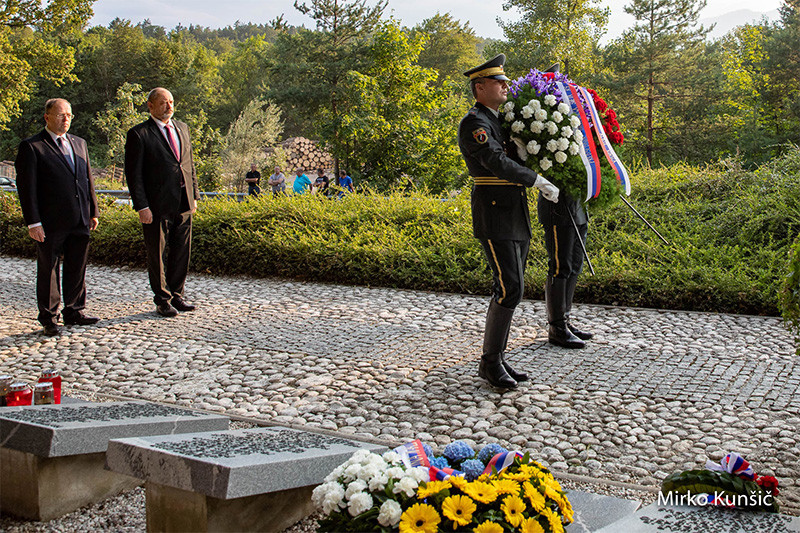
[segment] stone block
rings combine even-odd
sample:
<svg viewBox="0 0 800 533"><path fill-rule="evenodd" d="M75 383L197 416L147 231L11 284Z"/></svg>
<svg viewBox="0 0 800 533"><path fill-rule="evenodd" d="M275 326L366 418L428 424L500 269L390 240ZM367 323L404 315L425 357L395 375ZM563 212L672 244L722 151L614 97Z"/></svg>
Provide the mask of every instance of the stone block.
<svg viewBox="0 0 800 533"><path fill-rule="evenodd" d="M566 533L589 533L602 528L634 513L641 505L640 501L624 499L574 490L567 492L567 497L574 509L574 519L573 523L565 527Z"/></svg>

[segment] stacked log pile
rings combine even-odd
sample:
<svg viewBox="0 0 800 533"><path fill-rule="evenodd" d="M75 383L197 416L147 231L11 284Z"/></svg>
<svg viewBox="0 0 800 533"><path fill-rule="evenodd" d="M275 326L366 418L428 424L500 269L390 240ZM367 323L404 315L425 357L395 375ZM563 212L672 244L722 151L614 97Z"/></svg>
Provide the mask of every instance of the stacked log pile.
<svg viewBox="0 0 800 533"><path fill-rule="evenodd" d="M333 168L334 160L331 154L319 147L317 142L303 137L294 137L285 140L281 145L286 152L287 162L287 169L292 170L301 167L306 170L311 170L319 168L329 171Z"/></svg>

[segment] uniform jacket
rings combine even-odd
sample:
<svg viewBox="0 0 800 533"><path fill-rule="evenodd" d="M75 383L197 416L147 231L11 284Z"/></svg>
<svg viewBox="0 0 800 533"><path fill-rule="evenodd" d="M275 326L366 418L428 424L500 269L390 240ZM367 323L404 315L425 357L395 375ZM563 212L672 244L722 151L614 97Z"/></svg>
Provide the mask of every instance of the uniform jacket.
<svg viewBox="0 0 800 533"><path fill-rule="evenodd" d="M566 193L562 191L556 204L548 200L541 195L539 195L537 208L538 220L543 227L560 226L567 226L572 228L572 222L569 215L571 213L576 225L588 224L588 215L581 201L575 199Z"/></svg>
<svg viewBox="0 0 800 533"><path fill-rule="evenodd" d="M45 233L68 231L80 226L89 227L91 218L97 217L98 207L86 143L82 138L67 133L66 137L74 152L75 172L73 173L59 148L45 129L20 143L15 165L17 176L17 186L25 223L29 225L41 223Z"/></svg>
<svg viewBox="0 0 800 533"><path fill-rule="evenodd" d="M507 151L509 140L501 126L500 118L494 116L491 110L477 102L462 120L459 127L459 146L470 175L474 178L493 176L524 186L506 185L473 185L471 201L474 237L484 240L527 240L531 239L530 220L526 188L535 183L538 174L519 163L513 150Z"/></svg>
<svg viewBox="0 0 800 533"><path fill-rule="evenodd" d="M187 194L190 210L194 209L199 198L199 194L188 126L182 122L172 119L180 142L180 161L176 158L167 140L152 117L146 121L130 129L127 134L125 149L125 173L134 209L138 211L149 207L155 218L179 214L183 191L181 186L183 182Z"/></svg>

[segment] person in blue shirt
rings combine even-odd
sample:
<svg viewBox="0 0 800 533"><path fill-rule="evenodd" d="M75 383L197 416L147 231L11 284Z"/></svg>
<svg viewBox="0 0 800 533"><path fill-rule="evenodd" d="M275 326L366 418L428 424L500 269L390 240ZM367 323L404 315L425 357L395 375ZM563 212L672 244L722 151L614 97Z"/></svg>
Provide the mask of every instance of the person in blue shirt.
<svg viewBox="0 0 800 533"><path fill-rule="evenodd" d="M293 190L295 194L303 194L307 191L311 192L311 182L309 178L304 174L304 169L299 167L296 171L296 177L293 186Z"/></svg>
<svg viewBox="0 0 800 533"><path fill-rule="evenodd" d="M342 189L344 189L338 196L341 197L347 192L353 193L354 191L352 178L347 175L346 171L342 170L340 172L340 176L337 181L337 185Z"/></svg>

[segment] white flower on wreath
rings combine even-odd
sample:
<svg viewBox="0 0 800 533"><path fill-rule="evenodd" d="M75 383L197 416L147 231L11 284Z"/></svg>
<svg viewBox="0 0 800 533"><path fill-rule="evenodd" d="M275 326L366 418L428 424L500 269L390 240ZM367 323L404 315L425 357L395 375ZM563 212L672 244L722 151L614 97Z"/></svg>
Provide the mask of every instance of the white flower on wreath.
<svg viewBox="0 0 800 533"><path fill-rule="evenodd" d="M572 155L578 155L580 148L580 147L577 143L573 142L571 142L569 148L569 153Z"/></svg>
<svg viewBox="0 0 800 533"><path fill-rule="evenodd" d="M355 452L348 461L352 464L358 463L362 463L368 459L373 454L367 450L361 449Z"/></svg>
<svg viewBox="0 0 800 533"><path fill-rule="evenodd" d="M549 158L545 157L545 158L541 159L539 163L539 164L543 171L545 171L552 167L552 162Z"/></svg>
<svg viewBox="0 0 800 533"><path fill-rule="evenodd" d="M555 111L552 115L552 119L554 122L559 123L563 120L563 116L559 111Z"/></svg>
<svg viewBox="0 0 800 533"><path fill-rule="evenodd" d="M393 491L395 494L402 493L409 497L413 497L419 484L413 476L406 476L399 480L394 486Z"/></svg>
<svg viewBox="0 0 800 533"><path fill-rule="evenodd" d="M534 114L534 118L538 121L543 121L547 119L547 111L543 109L537 109Z"/></svg>
<svg viewBox="0 0 800 533"><path fill-rule="evenodd" d="M373 500L371 495L365 492L361 492L353 496L349 501L348 506L348 510L351 516L355 517L365 512L373 507Z"/></svg>
<svg viewBox="0 0 800 533"><path fill-rule="evenodd" d="M323 481L326 482L336 481L339 477L343 475L345 468L343 463L335 468L332 472L325 477Z"/></svg>
<svg viewBox="0 0 800 533"><path fill-rule="evenodd" d="M368 464L363 466L357 477L361 480L368 481L375 476L379 475L380 471L379 467L373 464Z"/></svg>
<svg viewBox="0 0 800 533"><path fill-rule="evenodd" d="M543 98L545 104L552 107L556 105L557 101L556 97L554 95L548 94L549 95L545 95L544 100Z"/></svg>
<svg viewBox="0 0 800 533"><path fill-rule="evenodd" d="M564 151L568 149L570 140L563 138L563 137L557 140L558 148L559 150Z"/></svg>
<svg viewBox="0 0 800 533"><path fill-rule="evenodd" d="M573 129L569 126L563 126L561 129L561 136L564 138L570 138L573 134L574 133Z"/></svg>
<svg viewBox="0 0 800 533"><path fill-rule="evenodd" d="M564 151L559 151L555 153L555 159L559 164L563 164L567 159L567 155Z"/></svg>
<svg viewBox="0 0 800 533"><path fill-rule="evenodd" d="M410 472L411 474L418 483L431 481L430 480L429 468L423 467L414 467Z"/></svg>
<svg viewBox="0 0 800 533"><path fill-rule="evenodd" d="M552 121L548 121L545 125L549 134L552 135L556 135L558 131L558 126Z"/></svg>
<svg viewBox="0 0 800 533"><path fill-rule="evenodd" d="M563 102L562 102L558 104L557 109L560 112L565 115L569 113L571 109L570 110L570 106Z"/></svg>
<svg viewBox="0 0 800 533"><path fill-rule="evenodd" d="M538 133L537 134L542 132L544 128L544 123L538 120L531 122L530 126L530 130L534 133Z"/></svg>
<svg viewBox="0 0 800 533"><path fill-rule="evenodd" d="M401 457L397 452L392 451L388 451L383 454L382 459L390 464L399 464L402 462Z"/></svg>
<svg viewBox="0 0 800 533"><path fill-rule="evenodd" d="M531 140L526 146L526 151L531 154L534 155L538 154L539 151L541 147L535 140Z"/></svg>
<svg viewBox="0 0 800 533"><path fill-rule="evenodd" d="M513 121L511 128L512 132L517 133L518 133L525 129L525 124L521 121L515 121L514 123Z"/></svg>
<svg viewBox="0 0 800 533"><path fill-rule="evenodd" d="M385 487L389 480L387 476L383 473L380 473L368 481L368 487L370 491L374 491L376 492L383 491Z"/></svg>
<svg viewBox="0 0 800 533"><path fill-rule="evenodd" d="M346 490L345 495L346 499L351 499L354 495L365 490L367 487L367 483L361 479L357 479L349 484Z"/></svg>
<svg viewBox="0 0 800 533"><path fill-rule="evenodd" d="M583 133L579 130L575 130L573 137L576 142L580 144L582 142L583 138Z"/></svg>
<svg viewBox="0 0 800 533"><path fill-rule="evenodd" d="M325 514L329 514L334 511L338 510L340 506L344 503L345 489L339 483L333 482L328 482L316 487L312 493L312 501L322 509Z"/></svg>
<svg viewBox="0 0 800 533"><path fill-rule="evenodd" d="M344 474L343 476L346 481L349 482L357 478L361 470L361 465L356 463L357 464L351 464L345 468Z"/></svg>
<svg viewBox="0 0 800 533"><path fill-rule="evenodd" d="M553 139L551 139L545 145L547 150L551 152L555 152L557 151L559 146L557 141Z"/></svg>
<svg viewBox="0 0 800 533"><path fill-rule="evenodd" d="M533 115L535 111L535 110L528 106L522 107L521 114L524 119L530 119Z"/></svg>
<svg viewBox="0 0 800 533"><path fill-rule="evenodd" d="M513 101L507 101L504 106L504 110L506 113L511 112L514 110L515 105Z"/></svg>
<svg viewBox="0 0 800 533"><path fill-rule="evenodd" d="M396 500L388 499L381 505L378 517L378 522L385 527L394 527L399 523L402 515L402 509L399 503Z"/></svg>
<svg viewBox="0 0 800 533"><path fill-rule="evenodd" d="M535 111L541 109L541 104L539 100L533 99L528 102L528 106L529 106Z"/></svg>
<svg viewBox="0 0 800 533"><path fill-rule="evenodd" d="M401 467L396 466L390 468L385 471L386 475L390 478L398 479L403 477L405 474L405 469Z"/></svg>
<svg viewBox="0 0 800 533"><path fill-rule="evenodd" d="M511 122L514 120L515 116L516 115L512 112L507 112L505 115L505 119L507 122Z"/></svg>
<svg viewBox="0 0 800 533"><path fill-rule="evenodd" d="M580 125L580 118L576 115L572 115L570 118L570 126L574 129L578 128Z"/></svg>

